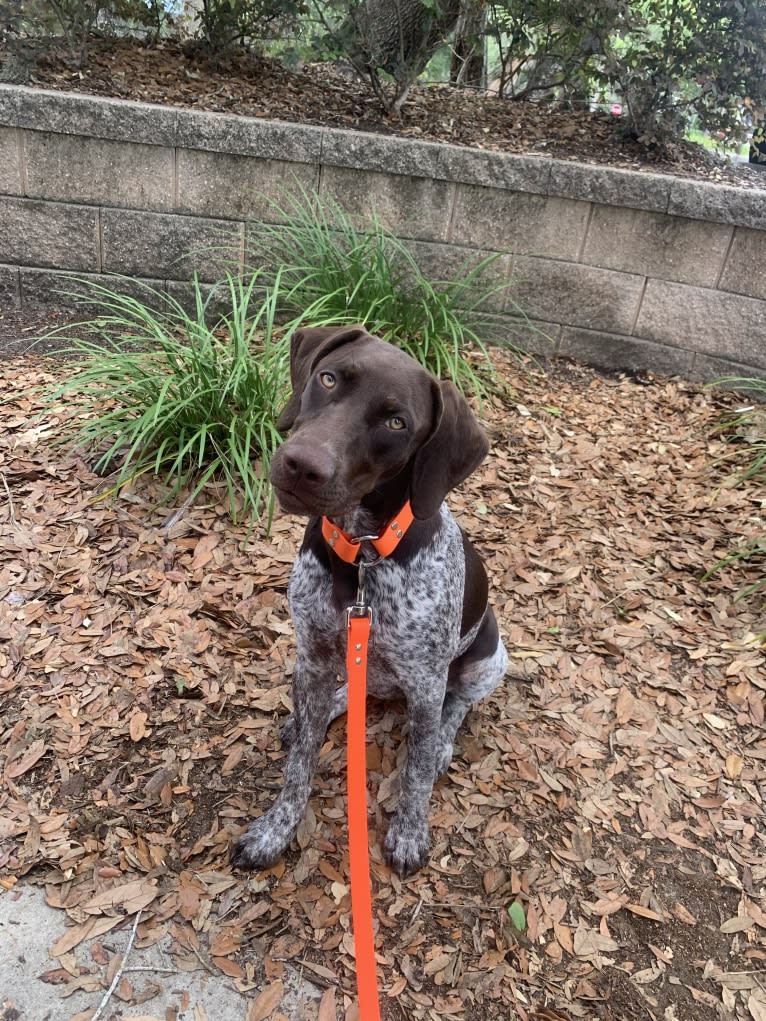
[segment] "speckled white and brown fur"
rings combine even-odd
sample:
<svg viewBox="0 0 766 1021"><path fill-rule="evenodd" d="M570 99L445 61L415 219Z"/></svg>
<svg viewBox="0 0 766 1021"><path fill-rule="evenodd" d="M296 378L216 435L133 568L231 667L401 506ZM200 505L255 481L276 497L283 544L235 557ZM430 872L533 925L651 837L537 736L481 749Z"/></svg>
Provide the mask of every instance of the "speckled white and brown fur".
<svg viewBox="0 0 766 1021"><path fill-rule="evenodd" d="M505 674L508 660L486 594L486 577L480 560L442 500L447 491L469 474L486 453L487 443L468 406L450 384L439 384L405 354L356 328L341 330L302 330L292 343L293 396L279 424L295 430L274 459L272 478L284 509L329 516L350 534L375 534L409 497L417 518L393 555L366 571L366 600L372 608L374 638L370 646L367 685L372 697L406 699L409 719L408 753L400 781L399 805L384 841L387 858L400 875L412 873L426 861L429 849L428 810L433 783L451 764L455 735L470 706L495 688ZM287 848L303 816L327 725L346 709L346 689L336 685L345 672L344 610L355 598L357 571L330 552L322 539L318 515L310 521L291 576L288 593L298 646L293 678L294 713L282 734L289 746L283 788L272 809L252 822L233 847L232 860L238 866L257 869L275 863ZM405 423L407 436L389 436L387 414ZM332 376L332 399L321 389ZM328 377L318 386L317 375Z"/></svg>

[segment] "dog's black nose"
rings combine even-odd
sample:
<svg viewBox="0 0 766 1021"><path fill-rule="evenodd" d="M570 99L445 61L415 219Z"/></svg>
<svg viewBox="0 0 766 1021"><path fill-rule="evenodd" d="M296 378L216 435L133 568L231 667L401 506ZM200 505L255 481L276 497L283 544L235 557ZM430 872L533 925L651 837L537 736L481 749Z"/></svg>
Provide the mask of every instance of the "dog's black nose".
<svg viewBox="0 0 766 1021"><path fill-rule="evenodd" d="M297 492L303 487L316 491L329 483L334 477L337 467L333 456L321 447L293 444L285 444L272 461L271 478L276 485L290 488Z"/></svg>

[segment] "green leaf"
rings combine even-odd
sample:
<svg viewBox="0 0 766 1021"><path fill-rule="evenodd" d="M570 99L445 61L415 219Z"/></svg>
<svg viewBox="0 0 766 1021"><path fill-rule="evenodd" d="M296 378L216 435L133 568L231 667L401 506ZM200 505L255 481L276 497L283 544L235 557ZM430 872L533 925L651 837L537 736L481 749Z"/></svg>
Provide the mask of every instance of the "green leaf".
<svg viewBox="0 0 766 1021"><path fill-rule="evenodd" d="M508 908L507 910L512 923L515 929L522 932L526 929L526 919L524 907L520 902L513 902Z"/></svg>

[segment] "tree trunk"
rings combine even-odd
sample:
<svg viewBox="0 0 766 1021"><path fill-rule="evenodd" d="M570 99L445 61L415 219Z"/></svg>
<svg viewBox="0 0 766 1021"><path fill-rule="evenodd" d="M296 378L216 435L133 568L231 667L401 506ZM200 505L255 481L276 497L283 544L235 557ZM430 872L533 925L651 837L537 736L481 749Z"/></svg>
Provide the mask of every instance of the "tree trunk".
<svg viewBox="0 0 766 1021"><path fill-rule="evenodd" d="M418 0L364 0L349 19L352 36L349 55L357 66L361 65L372 70L380 68L392 75L398 83L412 82L423 69L444 38L454 27L460 8L460 0L439 0L433 5L427 5Z"/></svg>
<svg viewBox="0 0 766 1021"><path fill-rule="evenodd" d="M485 0L466 0L457 21L450 70L450 80L452 84L472 86L478 88L486 88L485 75L485 43L484 32L487 15Z"/></svg>

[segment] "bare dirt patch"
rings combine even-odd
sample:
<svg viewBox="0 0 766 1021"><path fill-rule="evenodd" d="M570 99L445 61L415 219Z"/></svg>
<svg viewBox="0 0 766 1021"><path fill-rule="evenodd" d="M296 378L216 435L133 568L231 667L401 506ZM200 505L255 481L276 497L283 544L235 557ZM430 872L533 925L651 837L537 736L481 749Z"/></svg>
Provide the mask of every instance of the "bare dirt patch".
<svg viewBox="0 0 766 1021"><path fill-rule="evenodd" d="M699 575L732 543L762 527L763 493L755 485L712 495L725 476L710 464L722 448L710 426L733 398L674 380L606 378L582 369L525 374L501 364L515 392L484 407L494 453L451 503L489 562L497 613L511 651L514 677L468 717L452 768L436 789L431 813L433 852L428 868L402 883L382 864L381 841L394 800L405 720L399 706L373 704L369 716L372 869L384 1018L661 1020L763 1019L766 951L764 764L764 615L759 602L732 604L732 592L750 576L725 573L703 587ZM58 420L27 389L66 370L59 364L27 357L0 365L6 398L1 407L0 646L0 883L9 890L20 876L45 884L49 902L65 911L73 923L59 946L66 988L86 980L68 953L81 939L114 929L141 908L140 940L172 936L176 962L221 971L242 991L276 988L288 961L335 995L340 1015L350 1018L354 989L345 822L345 726L338 720L328 733L309 813L285 862L252 878L230 872L227 853L232 836L276 795L283 759L277 727L288 706L293 647L284 591L302 523L278 515L270 537L231 524L214 492L179 518L153 508L161 487L144 480L113 504L97 499L105 484L84 461L54 449ZM514 929L507 908L523 905L527 929Z"/></svg>

